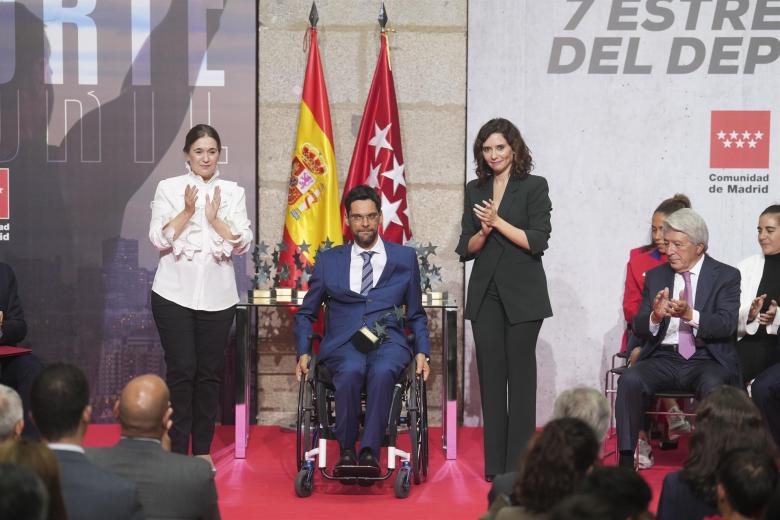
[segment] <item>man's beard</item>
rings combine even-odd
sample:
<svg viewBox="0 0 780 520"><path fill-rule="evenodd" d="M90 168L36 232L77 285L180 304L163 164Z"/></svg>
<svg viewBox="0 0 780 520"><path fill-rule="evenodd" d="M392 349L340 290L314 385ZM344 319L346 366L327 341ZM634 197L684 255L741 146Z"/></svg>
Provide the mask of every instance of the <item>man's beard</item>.
<svg viewBox="0 0 780 520"><path fill-rule="evenodd" d="M366 240L362 239L359 233L353 233L353 237L355 244L364 249L371 247L375 242L378 234L378 230L373 230Z"/></svg>

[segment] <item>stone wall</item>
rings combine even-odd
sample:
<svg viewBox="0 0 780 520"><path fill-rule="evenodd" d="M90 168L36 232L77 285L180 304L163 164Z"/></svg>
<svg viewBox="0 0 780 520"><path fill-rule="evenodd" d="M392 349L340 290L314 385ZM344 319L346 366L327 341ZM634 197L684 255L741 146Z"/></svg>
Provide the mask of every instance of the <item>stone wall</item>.
<svg viewBox="0 0 780 520"><path fill-rule="evenodd" d="M444 287L461 305L463 301L463 269L453 251L459 236L465 168L467 0L387 0L385 4L389 20L390 53L399 110L412 229L416 241L438 245L436 256L429 259L442 268ZM259 239L271 244L281 240L291 156L295 141L301 90L307 55L303 50L310 0L273 0L259 2L258 39L259 180L258 207ZM380 2L345 0L317 1L319 14L318 39L329 96L340 188L344 183L378 53L380 32L377 20ZM297 386L294 382L295 357L289 315L265 310L261 323L262 346L258 363L259 421L264 424L291 424L296 406ZM441 398L440 357L440 314L430 313L434 369L429 394L432 424L438 424Z"/></svg>

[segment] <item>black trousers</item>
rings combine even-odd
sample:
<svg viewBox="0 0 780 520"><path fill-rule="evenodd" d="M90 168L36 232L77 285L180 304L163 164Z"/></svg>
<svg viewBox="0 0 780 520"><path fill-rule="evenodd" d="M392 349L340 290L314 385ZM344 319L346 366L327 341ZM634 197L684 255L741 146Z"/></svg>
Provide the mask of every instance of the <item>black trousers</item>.
<svg viewBox="0 0 780 520"><path fill-rule="evenodd" d="M677 352L657 350L649 357L628 368L618 381L615 412L618 441L618 450L623 451L633 451L636 447L639 431L642 427L643 417L653 395L660 391L678 391L695 392L697 400L703 398L716 387L725 384L733 384L738 380L733 372L727 369L711 356L706 348L700 348L687 360Z"/></svg>
<svg viewBox="0 0 780 520"><path fill-rule="evenodd" d="M24 438L37 439L41 436L30 417L30 394L33 383L44 367L40 359L32 353L29 353L0 359L0 383L13 388L20 396L23 408L24 428L22 434Z"/></svg>
<svg viewBox="0 0 780 520"><path fill-rule="evenodd" d="M777 445L780 446L780 362L768 368L759 374L754 380L751 388L753 400L764 416L770 431Z"/></svg>
<svg viewBox="0 0 780 520"><path fill-rule="evenodd" d="M219 401L220 376L223 368L229 331L235 315L235 306L219 311L198 311L181 306L152 292L152 311L159 333L166 363L166 381L170 391L170 398L173 411L173 425L170 431L172 452L187 454L191 436L192 440L192 451L193 455L208 454L213 437Z"/></svg>
<svg viewBox="0 0 780 520"><path fill-rule="evenodd" d="M498 475L516 469L520 455L535 431L537 378L536 361L536 344L543 320L510 324L495 285L491 282L480 308L477 319L472 321L472 326L476 350L484 426L483 433L486 475Z"/></svg>

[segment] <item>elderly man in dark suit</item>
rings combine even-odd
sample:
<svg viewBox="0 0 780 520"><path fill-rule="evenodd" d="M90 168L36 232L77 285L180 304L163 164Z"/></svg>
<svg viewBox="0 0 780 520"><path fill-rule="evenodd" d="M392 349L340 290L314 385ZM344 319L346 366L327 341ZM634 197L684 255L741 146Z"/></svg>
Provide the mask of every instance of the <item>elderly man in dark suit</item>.
<svg viewBox="0 0 780 520"><path fill-rule="evenodd" d="M634 452L645 409L651 396L659 390L694 391L699 399L721 384L740 385L740 373L735 344L740 298L740 272L736 269L707 256L708 232L705 221L692 209L682 209L671 214L663 226L669 262L647 272L641 307L632 324L632 328L644 341L637 363L629 368L619 380L616 404L616 420L621 466L633 467Z"/></svg>
<svg viewBox="0 0 780 520"><path fill-rule="evenodd" d="M307 372L310 355L309 337L323 302L329 305L327 329L320 347L320 358L333 375L337 415L335 433L341 447L341 455L336 467L337 475L341 466L371 466L377 470L382 439L386 430L395 382L406 365L416 356L417 371L427 377L429 371L427 357L430 351L427 327L427 317L422 306L419 268L415 251L411 248L383 241L377 233L382 221L381 204L375 190L367 186L356 186L346 196L347 219L355 242L318 253L307 295L295 318L295 335L299 359L296 371L298 378ZM361 351L355 336L362 327L376 327L377 323L384 328L386 338L370 351ZM355 453L361 409L361 390L365 386L367 397L365 419L359 460ZM406 305L405 323L415 335L415 346L408 345L403 325L394 311Z"/></svg>
<svg viewBox="0 0 780 520"><path fill-rule="evenodd" d="M69 518L83 520L125 519L138 520L145 518L135 485L129 481L94 465L86 458L82 443L92 411L89 401L88 382L83 372L77 367L62 363L56 363L45 368L33 384L31 395L32 416L42 435L59 460L63 497Z"/></svg>
<svg viewBox="0 0 780 520"><path fill-rule="evenodd" d="M21 302L18 293L16 277L12 269L8 264L0 262L0 346L15 346L23 341L27 333L27 327ZM29 397L32 384L43 368L41 361L30 352L5 356L0 356L0 383L15 389L21 397L25 417L29 415L30 406ZM23 433L24 437L37 438L38 432L34 424L30 421L25 421Z"/></svg>
<svg viewBox="0 0 780 520"><path fill-rule="evenodd" d="M142 375L131 380L125 387L115 407L115 412L121 425L122 439L114 447L89 449L87 455L96 465L113 472L137 484L144 510L148 519L189 519L216 520L220 518L216 489L211 465L204 459L170 452L170 440L167 435L171 425L172 410L169 399L169 391L164 381L157 375Z"/></svg>

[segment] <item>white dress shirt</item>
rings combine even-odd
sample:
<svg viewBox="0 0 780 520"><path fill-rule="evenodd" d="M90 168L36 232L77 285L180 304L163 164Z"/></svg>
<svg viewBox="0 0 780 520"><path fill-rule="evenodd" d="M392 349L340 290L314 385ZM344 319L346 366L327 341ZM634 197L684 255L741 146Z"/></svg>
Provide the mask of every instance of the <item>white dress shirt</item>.
<svg viewBox="0 0 780 520"><path fill-rule="evenodd" d="M671 319L664 338L661 342L663 344L678 344L678 333L681 319L673 316ZM698 262L690 269L691 277L691 307L694 307L699 276L705 255L702 255ZM685 290L685 284L683 276L679 273L675 273L674 278L674 287L670 290L669 299L681 299L680 294ZM699 311L693 308L692 320L685 322L692 327L694 336L698 335L699 317ZM651 311L650 326L649 330L654 336L658 334L661 323L655 324L652 321L652 313Z"/></svg>
<svg viewBox="0 0 780 520"><path fill-rule="evenodd" d="M215 311L226 309L239 302L231 254L244 254L252 244L253 234L246 210L245 190L236 183L219 179L219 170L207 182L189 170L187 174L160 181L151 205L152 213L149 232L150 241L160 250L160 258L152 289L155 293L181 306L196 310ZM204 211L206 195L213 199L214 189L219 186L221 194L221 202L217 216L227 224L233 234L239 237L235 240L226 240L213 229L208 222ZM170 227L163 232L164 227L185 208L184 192L187 185L196 186L198 190L195 212L174 241L174 230Z"/></svg>
<svg viewBox="0 0 780 520"><path fill-rule="evenodd" d="M737 334L738 340L747 335L755 335L760 325L758 318L749 323L747 321L751 304L757 293L760 282L763 275L765 259L763 253L746 258L736 265L741 274L741 284L740 305ZM773 335L777 335L780 327L780 311L775 316L773 323L766 327L767 334Z"/></svg>
<svg viewBox="0 0 780 520"><path fill-rule="evenodd" d="M362 272L364 260L360 253L367 251L372 251L376 254L372 255L370 260L373 271L373 276L372 287L376 285L381 276L387 261L387 256L385 251L385 247L381 238L377 238L377 240L373 247L369 249L364 249L353 243L351 248L350 275L350 290L357 293L361 293L362 276Z"/></svg>

